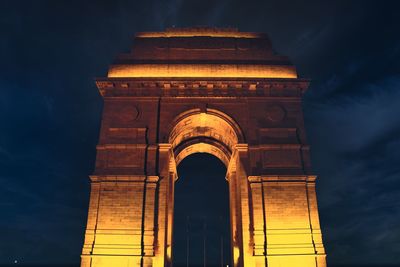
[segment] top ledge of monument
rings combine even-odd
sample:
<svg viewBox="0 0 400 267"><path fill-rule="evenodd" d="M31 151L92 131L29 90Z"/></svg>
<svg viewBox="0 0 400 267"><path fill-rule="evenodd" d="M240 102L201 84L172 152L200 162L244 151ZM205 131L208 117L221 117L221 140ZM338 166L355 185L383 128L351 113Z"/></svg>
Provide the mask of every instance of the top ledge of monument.
<svg viewBox="0 0 400 267"><path fill-rule="evenodd" d="M168 28L163 32L141 32L137 33L135 37L140 38L160 38L183 37L211 37L234 38L264 38L268 37L263 33L247 32L241 32L236 28L226 28L204 27L192 27L190 28Z"/></svg>
<svg viewBox="0 0 400 267"><path fill-rule="evenodd" d="M286 57L276 54L267 35L262 33L241 32L234 28L193 27L195 28L169 28L162 32L144 32L136 34L131 51L127 53L120 54L109 68L107 78L155 78L160 77L179 78L298 78L296 69Z"/></svg>

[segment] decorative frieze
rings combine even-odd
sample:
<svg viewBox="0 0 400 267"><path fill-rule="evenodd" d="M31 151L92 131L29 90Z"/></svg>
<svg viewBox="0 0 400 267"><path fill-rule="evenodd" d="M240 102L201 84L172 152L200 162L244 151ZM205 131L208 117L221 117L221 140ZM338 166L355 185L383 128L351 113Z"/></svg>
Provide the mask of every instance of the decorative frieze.
<svg viewBox="0 0 400 267"><path fill-rule="evenodd" d="M208 97L213 96L218 97L225 96L238 97L242 96L255 97L278 97L282 96L289 97L301 97L308 85L309 81L302 79L293 79L293 81L287 81L287 79L263 79L255 82L254 80L207 80L203 81L183 80L171 80L152 82L146 82L136 79L110 78L100 78L95 82L101 94L106 97L129 96L170 96L174 97L183 96L195 96Z"/></svg>

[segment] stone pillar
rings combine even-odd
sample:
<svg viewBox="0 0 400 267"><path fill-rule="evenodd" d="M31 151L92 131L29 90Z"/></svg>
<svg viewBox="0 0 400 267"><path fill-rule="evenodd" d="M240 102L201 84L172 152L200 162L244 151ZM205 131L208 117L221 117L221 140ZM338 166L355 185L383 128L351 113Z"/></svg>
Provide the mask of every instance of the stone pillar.
<svg viewBox="0 0 400 267"><path fill-rule="evenodd" d="M156 246L154 264L153 266L162 267L167 266L171 266L172 262L172 243L171 245L172 237L173 204L171 200L173 201L173 190L174 176L171 172L171 160L173 160L172 147L170 144L159 144L159 167L160 179L158 185L158 212L157 223Z"/></svg>
<svg viewBox="0 0 400 267"><path fill-rule="evenodd" d="M241 232L242 242L241 247L242 263L238 266L254 266L253 250L252 243L253 234L250 219L250 207L249 198L250 194L249 189L249 185L247 172L245 166L246 168L248 157L248 144L236 144L236 150L233 156L235 158L236 156L236 177L238 196L239 201L238 205L240 216Z"/></svg>
<svg viewBox="0 0 400 267"><path fill-rule="evenodd" d="M146 182L145 201L144 218L143 237L142 235L143 241L143 256L144 254L143 262L143 266L147 267L151 267L153 263L153 259L155 254L154 251L155 233L155 225L156 197L156 192L157 184L159 180L159 176L147 176Z"/></svg>
<svg viewBox="0 0 400 267"><path fill-rule="evenodd" d="M142 236L143 202L145 183L145 176L116 175L91 175L92 183L92 189L88 222L87 233L82 255L82 266L102 267L111 266L125 266L132 267L141 265L142 257Z"/></svg>
<svg viewBox="0 0 400 267"><path fill-rule="evenodd" d="M307 183L307 188L308 200L310 219L311 228L314 247L317 259L317 267L326 267L326 256L324 246L323 247L322 235L320 227L319 217L318 210L316 192L315 186L316 176L308 176Z"/></svg>
<svg viewBox="0 0 400 267"><path fill-rule="evenodd" d="M236 172L236 167L235 160L232 158L228 167L227 175L227 179L229 184L229 197L230 213L231 235L231 254L232 258L231 260L234 267L240 266L239 265L241 242L241 229L239 213L238 208L238 198Z"/></svg>
<svg viewBox="0 0 400 267"><path fill-rule="evenodd" d="M316 251L312 226L311 214L317 214L315 207L309 206L309 190L307 184L308 176L286 176L261 176L263 188L266 224L267 258L268 267L286 266L307 267L325 266L318 264L318 258L324 258L324 253Z"/></svg>
<svg viewBox="0 0 400 267"><path fill-rule="evenodd" d="M266 266L266 234L265 211L264 200L263 187L259 176L250 176L249 179L251 189L252 203L253 232L253 252L255 264L256 267Z"/></svg>
<svg viewBox="0 0 400 267"><path fill-rule="evenodd" d="M100 192L100 183L92 180L91 183L90 199L89 206L87 224L84 242L81 259L81 267L91 267L91 259L90 255L92 251L94 243L97 220L98 207Z"/></svg>

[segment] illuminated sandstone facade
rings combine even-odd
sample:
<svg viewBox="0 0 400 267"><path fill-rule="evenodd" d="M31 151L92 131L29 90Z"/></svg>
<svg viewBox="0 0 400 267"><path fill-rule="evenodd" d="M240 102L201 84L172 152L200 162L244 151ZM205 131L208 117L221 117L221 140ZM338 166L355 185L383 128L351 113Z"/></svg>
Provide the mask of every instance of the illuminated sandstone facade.
<svg viewBox="0 0 400 267"><path fill-rule="evenodd" d="M221 159L227 166L226 178L229 184L232 255L233 266L306 267L326 266L319 222L315 188L316 177L310 169L309 148L306 141L301 104L301 99L310 81L297 77L296 69L286 58L273 53L270 42L264 34L239 32L233 29L169 29L165 32L140 33L135 38L132 52L120 55L114 64L110 66L107 78L98 78L96 83L105 101L95 171L91 178L91 191L87 226L82 254L81 267L172 266L174 183L178 178L176 167L184 157L197 152L210 153Z"/></svg>

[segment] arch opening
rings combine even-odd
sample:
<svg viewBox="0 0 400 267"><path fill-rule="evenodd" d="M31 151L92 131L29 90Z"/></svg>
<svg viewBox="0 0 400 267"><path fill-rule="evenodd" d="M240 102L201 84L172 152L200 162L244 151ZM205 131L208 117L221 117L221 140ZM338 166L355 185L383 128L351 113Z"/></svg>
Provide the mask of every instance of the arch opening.
<svg viewBox="0 0 400 267"><path fill-rule="evenodd" d="M214 234L206 235L208 239L218 239L209 241L202 245L211 246L209 250L203 247L197 249L197 251L209 251L204 255L203 261L197 260L199 266L206 261L208 266L213 263L217 266L231 264L232 258L232 219L230 198L232 193L227 178L227 173L232 156L238 143L244 142L242 131L234 120L222 112L208 108L205 113L198 110L190 110L179 115L173 122L167 142L171 144L178 172L179 180L175 180L173 192L174 197L173 217L172 230L173 236L173 266L182 266L183 256L187 254L187 248L182 248L182 235L191 236L187 227L194 224L201 228L209 223L209 233L214 231ZM181 207L198 200L206 204L208 210L198 211L188 208L184 209ZM201 183L191 191L182 189L188 183L187 179L195 183ZM224 203L218 212L221 216L213 214L207 215L213 208L218 207L220 203ZM216 160L223 170L217 175L213 175ZM185 194L190 193L187 199L180 199L179 192L183 190ZM183 221L185 216L193 216L192 221ZM196 165L185 170L186 162ZM200 184L210 177L217 176L214 180ZM219 189L212 185L217 180L220 184ZM208 157L208 162L201 161ZM219 179L218 175L223 177L226 179ZM207 259L208 252L211 258ZM202 186L207 186L203 191ZM201 241L197 240L197 245ZM195 213L190 215L191 211Z"/></svg>
<svg viewBox="0 0 400 267"><path fill-rule="evenodd" d="M173 253L173 266L177 267L184 266L203 266L204 262L209 266L222 266L231 265L231 254L229 196L229 189L228 182L223 179L226 172L226 166L218 157L207 152L202 153L193 153L184 158L177 166L180 179L175 183L174 198Z"/></svg>

